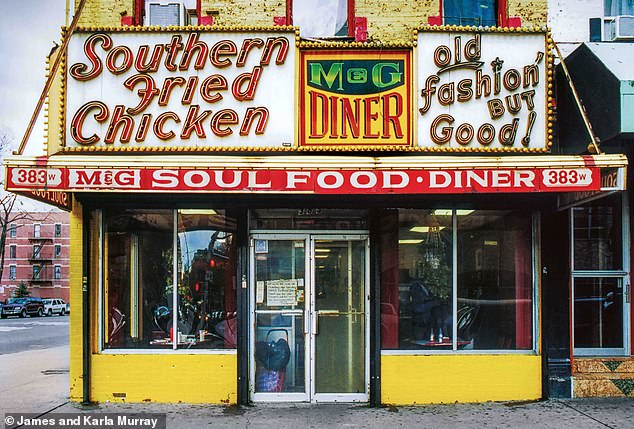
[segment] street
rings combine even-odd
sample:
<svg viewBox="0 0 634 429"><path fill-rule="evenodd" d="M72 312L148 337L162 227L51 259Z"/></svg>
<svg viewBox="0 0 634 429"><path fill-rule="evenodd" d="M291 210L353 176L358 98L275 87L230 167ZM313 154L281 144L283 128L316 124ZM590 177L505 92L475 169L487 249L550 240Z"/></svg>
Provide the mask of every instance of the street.
<svg viewBox="0 0 634 429"><path fill-rule="evenodd" d="M0 319L0 355L23 352L29 350L46 349L63 345L68 345L69 341L69 316L53 316L49 317L29 317L25 318L11 317L4 319Z"/></svg>

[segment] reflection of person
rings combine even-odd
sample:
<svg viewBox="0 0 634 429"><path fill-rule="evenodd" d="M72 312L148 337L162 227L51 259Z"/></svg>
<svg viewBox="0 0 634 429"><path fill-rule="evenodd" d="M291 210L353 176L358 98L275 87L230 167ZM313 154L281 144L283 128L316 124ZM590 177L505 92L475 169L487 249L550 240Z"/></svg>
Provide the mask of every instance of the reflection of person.
<svg viewBox="0 0 634 429"><path fill-rule="evenodd" d="M419 279L412 279L410 285L410 296L412 307L412 335L414 340L428 339L432 325L432 311L434 304L434 298L428 287Z"/></svg>
<svg viewBox="0 0 634 429"><path fill-rule="evenodd" d="M451 309L446 301L434 295L430 288L427 287L421 279L412 279L410 286L410 295L412 307L412 335L415 340L430 340L434 338L441 343L443 337L450 337L452 329Z"/></svg>

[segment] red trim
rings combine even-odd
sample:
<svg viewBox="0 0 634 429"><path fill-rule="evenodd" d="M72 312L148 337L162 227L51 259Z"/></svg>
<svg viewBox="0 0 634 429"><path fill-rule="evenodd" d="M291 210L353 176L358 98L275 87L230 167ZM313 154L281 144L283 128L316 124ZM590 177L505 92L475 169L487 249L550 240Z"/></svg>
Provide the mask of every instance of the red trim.
<svg viewBox="0 0 634 429"><path fill-rule="evenodd" d="M437 16L429 16L428 19L428 24L434 26L438 26L442 25L443 21L443 16L441 15Z"/></svg>
<svg viewBox="0 0 634 429"><path fill-rule="evenodd" d="M497 25L501 27L509 27L508 16L508 9L507 0L497 0Z"/></svg>
<svg viewBox="0 0 634 429"><path fill-rule="evenodd" d="M210 16L199 16L199 25L205 26L209 25L213 25L214 21L214 20L213 16L209 15Z"/></svg>
<svg viewBox="0 0 634 429"><path fill-rule="evenodd" d="M520 28L522 25L521 21L521 17L509 17L508 20L508 27L516 28Z"/></svg>
<svg viewBox="0 0 634 429"><path fill-rule="evenodd" d="M355 19L355 0L347 0L347 12L348 18L347 16L348 28L348 37L355 37L355 41L359 41L357 38L357 22ZM365 41L367 38L367 31L365 31L365 36L362 41ZM367 20L366 18L365 25L365 30L367 30Z"/></svg>
<svg viewBox="0 0 634 429"><path fill-rule="evenodd" d="M286 25L293 25L293 12L292 14L293 8L293 0L287 0L286 5Z"/></svg>
<svg viewBox="0 0 634 429"><path fill-rule="evenodd" d="M354 20L354 26L349 28L354 28L354 37L356 42L363 42L367 41L368 32L367 29L367 17L355 17Z"/></svg>
<svg viewBox="0 0 634 429"><path fill-rule="evenodd" d="M143 25L144 6L145 0L135 0L134 5L134 25L140 26Z"/></svg>
<svg viewBox="0 0 634 429"><path fill-rule="evenodd" d="M121 25L124 26L133 26L134 24L134 16L124 15L122 16L121 17Z"/></svg>

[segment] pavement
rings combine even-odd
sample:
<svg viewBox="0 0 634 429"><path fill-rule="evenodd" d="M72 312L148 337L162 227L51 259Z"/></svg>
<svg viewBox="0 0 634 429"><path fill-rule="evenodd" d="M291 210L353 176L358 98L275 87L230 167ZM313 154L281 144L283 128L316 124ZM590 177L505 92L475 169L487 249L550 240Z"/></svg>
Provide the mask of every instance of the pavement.
<svg viewBox="0 0 634 429"><path fill-rule="evenodd" d="M467 428L571 428L577 429L596 428L634 428L634 398L602 398L498 403L460 404L371 408L365 405L351 404L294 404L288 403L256 404L252 406L231 406L141 403L104 403L88 406L68 402L68 346L0 355L0 422L6 413L34 413L43 417L53 417L59 413L79 413L97 416L106 413L154 413L167 414L167 428L273 428L277 429L314 428L442 428L460 429Z"/></svg>

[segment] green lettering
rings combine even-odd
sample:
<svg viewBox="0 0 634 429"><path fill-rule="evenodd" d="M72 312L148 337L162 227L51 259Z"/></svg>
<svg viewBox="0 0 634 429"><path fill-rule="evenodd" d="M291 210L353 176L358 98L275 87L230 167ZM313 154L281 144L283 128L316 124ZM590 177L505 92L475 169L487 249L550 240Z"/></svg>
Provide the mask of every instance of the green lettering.
<svg viewBox="0 0 634 429"><path fill-rule="evenodd" d="M324 70L322 64L318 63L310 63L310 83L317 85L322 86L321 79L322 75L328 87L328 88L332 88L333 84L337 78L339 82L339 86L338 90L343 90L343 63L342 62L338 63L333 63L327 73Z"/></svg>
<svg viewBox="0 0 634 429"><path fill-rule="evenodd" d="M377 63L372 69L372 78L374 85L378 88L384 88L395 84L401 81L402 73L398 72L399 68L397 63ZM383 68L390 68L396 72L389 73L390 78L391 76L391 81L387 82L382 82L382 72Z"/></svg>

